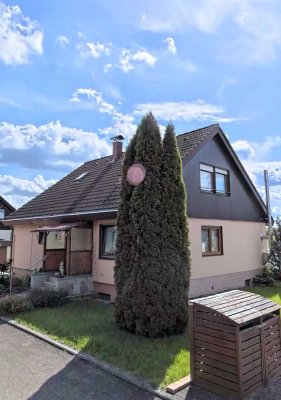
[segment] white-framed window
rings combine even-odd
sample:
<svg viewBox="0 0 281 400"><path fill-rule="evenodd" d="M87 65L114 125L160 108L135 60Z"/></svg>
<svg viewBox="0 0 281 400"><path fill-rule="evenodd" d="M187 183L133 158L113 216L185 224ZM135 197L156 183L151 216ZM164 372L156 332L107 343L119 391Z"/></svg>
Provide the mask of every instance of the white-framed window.
<svg viewBox="0 0 281 400"><path fill-rule="evenodd" d="M202 226L201 229L201 245L202 255L205 256L222 255L223 253L222 229L222 227L214 226Z"/></svg>
<svg viewBox="0 0 281 400"><path fill-rule="evenodd" d="M99 254L100 258L110 259L114 259L115 255L116 245L116 227L113 225L100 225L100 250Z"/></svg>
<svg viewBox="0 0 281 400"><path fill-rule="evenodd" d="M218 194L229 195L230 193L229 175L229 171L221 168L216 167L201 163L200 166L200 187L201 191L214 193Z"/></svg>

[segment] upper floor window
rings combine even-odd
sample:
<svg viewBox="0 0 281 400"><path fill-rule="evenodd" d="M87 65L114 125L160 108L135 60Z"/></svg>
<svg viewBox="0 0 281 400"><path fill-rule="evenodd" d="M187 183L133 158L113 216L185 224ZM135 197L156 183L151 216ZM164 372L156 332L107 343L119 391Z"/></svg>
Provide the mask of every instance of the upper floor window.
<svg viewBox="0 0 281 400"><path fill-rule="evenodd" d="M115 255L115 251L116 231L116 227L114 226L101 225L100 228L100 258L107 258L114 259Z"/></svg>
<svg viewBox="0 0 281 400"><path fill-rule="evenodd" d="M227 170L208 165L204 164L200 164L200 189L203 191L221 194L226 194L224 195L230 194L229 181L229 173Z"/></svg>
<svg viewBox="0 0 281 400"><path fill-rule="evenodd" d="M0 220L3 220L5 216L5 212L3 208L0 208Z"/></svg>

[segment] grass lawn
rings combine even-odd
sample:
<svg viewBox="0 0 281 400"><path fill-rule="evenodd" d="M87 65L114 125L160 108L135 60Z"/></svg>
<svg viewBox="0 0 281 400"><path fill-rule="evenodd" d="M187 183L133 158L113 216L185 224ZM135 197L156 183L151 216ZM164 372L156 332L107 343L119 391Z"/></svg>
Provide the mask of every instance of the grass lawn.
<svg viewBox="0 0 281 400"><path fill-rule="evenodd" d="M145 379L158 386L164 386L189 374L189 354L188 333L161 339L151 339L139 337L119 330L116 326L113 314L113 306L92 300L80 300L60 307L39 309L16 315L15 320L31 328L46 334L59 341L74 348L88 353L102 360L110 363L137 376Z"/></svg>
<svg viewBox="0 0 281 400"><path fill-rule="evenodd" d="M17 315L15 319L19 322L31 328L44 333L55 339L76 349L89 353L102 360L110 363L128 372L145 379L158 386L164 386L189 374L189 351L188 334L181 335L158 339L151 339L139 337L119 330L116 326L113 314L113 305L105 304L92 300L81 300L56 308L38 309ZM247 289L252 292L259 294L281 305L281 288L261 286Z"/></svg>
<svg viewBox="0 0 281 400"><path fill-rule="evenodd" d="M265 297L278 304L281 305L281 287L276 287L262 286L258 286L256 287L248 288L247 290L249 291Z"/></svg>

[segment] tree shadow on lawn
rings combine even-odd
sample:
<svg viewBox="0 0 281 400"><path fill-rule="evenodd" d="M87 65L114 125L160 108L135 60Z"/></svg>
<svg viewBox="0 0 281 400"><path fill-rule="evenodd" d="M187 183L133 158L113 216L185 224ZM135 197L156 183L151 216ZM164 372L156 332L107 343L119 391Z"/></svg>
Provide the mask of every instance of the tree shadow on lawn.
<svg viewBox="0 0 281 400"><path fill-rule="evenodd" d="M49 309L38 309L18 316L17 320L52 337L61 342L80 351L88 353L101 360L111 364L131 374L146 380L156 387L162 386L175 381L189 374L189 346L187 333L180 335L155 339L144 338L119 330L116 325L113 314L113 306L94 301L77 301L60 307Z"/></svg>

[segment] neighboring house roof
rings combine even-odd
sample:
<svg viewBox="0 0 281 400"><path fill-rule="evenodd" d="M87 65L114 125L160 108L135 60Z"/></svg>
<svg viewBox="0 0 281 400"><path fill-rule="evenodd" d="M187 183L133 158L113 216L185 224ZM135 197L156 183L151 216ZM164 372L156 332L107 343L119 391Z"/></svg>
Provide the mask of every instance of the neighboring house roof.
<svg viewBox="0 0 281 400"><path fill-rule="evenodd" d="M9 211L14 212L15 210L16 209L1 196L0 197L0 207L1 205L6 207Z"/></svg>
<svg viewBox="0 0 281 400"><path fill-rule="evenodd" d="M15 208L9 203L1 196L0 197L0 208L3 209L4 209L4 216L6 217L10 214L15 211ZM10 229L7 225L6 227L0 220L0 231L2 232L6 231ZM3 232L2 235L4 234Z"/></svg>
<svg viewBox="0 0 281 400"><path fill-rule="evenodd" d="M112 211L117 211L119 200L122 164L122 158L114 160L112 155L95 160L87 162L66 176L55 184L10 215L5 219L10 220L30 219L44 217L48 217L90 214ZM265 208L264 204L258 193L234 152L218 124L210 126L177 136L177 140L179 149L183 162L190 159L206 142L210 140L216 135L220 135L231 153L236 163L256 197L264 210Z"/></svg>

